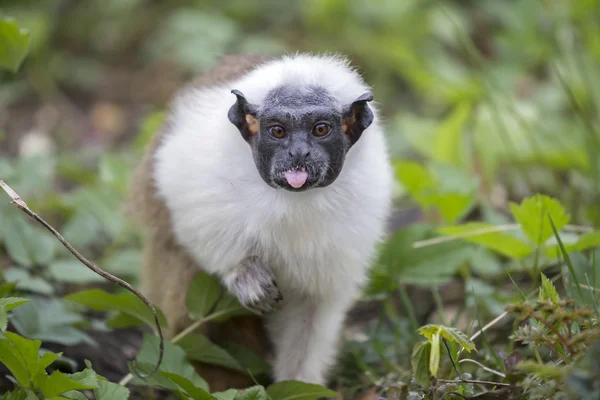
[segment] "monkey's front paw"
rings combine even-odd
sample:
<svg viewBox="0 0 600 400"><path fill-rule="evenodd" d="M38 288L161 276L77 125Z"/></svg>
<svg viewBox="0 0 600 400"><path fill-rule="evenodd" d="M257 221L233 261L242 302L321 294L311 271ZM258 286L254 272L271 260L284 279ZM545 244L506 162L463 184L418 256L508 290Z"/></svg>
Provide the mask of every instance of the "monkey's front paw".
<svg viewBox="0 0 600 400"><path fill-rule="evenodd" d="M229 289L238 299L243 306L260 314L274 311L283 299L272 272L259 257L253 256L242 260L239 267L228 280L228 285Z"/></svg>

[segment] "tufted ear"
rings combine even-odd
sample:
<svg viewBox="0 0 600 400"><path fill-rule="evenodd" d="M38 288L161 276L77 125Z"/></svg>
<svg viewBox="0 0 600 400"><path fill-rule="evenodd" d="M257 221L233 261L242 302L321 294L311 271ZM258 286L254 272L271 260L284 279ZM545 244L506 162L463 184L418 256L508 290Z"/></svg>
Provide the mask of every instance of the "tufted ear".
<svg viewBox="0 0 600 400"><path fill-rule="evenodd" d="M228 120L237 127L245 140L247 141L259 131L259 123L256 118L258 107L250 103L248 103L244 95L239 91L234 89L230 92L237 96L236 103L232 105L228 112Z"/></svg>
<svg viewBox="0 0 600 400"><path fill-rule="evenodd" d="M367 103L373 100L372 94L367 92L357 98L355 101L348 105L344 106L342 118L343 121L342 126L343 132L349 136L352 145L358 141L363 131L369 127L373 121L374 117L373 113Z"/></svg>

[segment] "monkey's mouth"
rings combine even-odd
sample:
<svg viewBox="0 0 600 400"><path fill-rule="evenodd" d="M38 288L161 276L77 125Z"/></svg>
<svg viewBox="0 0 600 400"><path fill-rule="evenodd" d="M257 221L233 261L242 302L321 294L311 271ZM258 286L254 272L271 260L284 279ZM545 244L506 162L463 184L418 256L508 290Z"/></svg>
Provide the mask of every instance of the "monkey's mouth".
<svg viewBox="0 0 600 400"><path fill-rule="evenodd" d="M307 182L309 175L305 167L295 167L282 172L283 176L286 181L289 185L295 189L301 188Z"/></svg>

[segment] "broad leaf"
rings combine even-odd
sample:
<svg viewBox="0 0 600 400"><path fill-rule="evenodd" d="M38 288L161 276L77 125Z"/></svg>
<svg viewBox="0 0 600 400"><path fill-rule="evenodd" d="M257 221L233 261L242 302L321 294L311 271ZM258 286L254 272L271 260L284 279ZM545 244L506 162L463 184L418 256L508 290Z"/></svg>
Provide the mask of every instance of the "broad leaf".
<svg viewBox="0 0 600 400"><path fill-rule="evenodd" d="M167 378L171 381L177 386L185 393L190 396L195 400L213 400L216 398L206 391L207 389L194 385L189 379L180 375L174 373L164 372L159 372L160 375Z"/></svg>
<svg viewBox="0 0 600 400"><path fill-rule="evenodd" d="M49 263L54 257L59 245L58 241L47 232L43 231L41 228L32 226L21 215L11 215L4 220L0 228L3 232L7 252L11 259L23 266L45 265Z"/></svg>
<svg viewBox="0 0 600 400"><path fill-rule="evenodd" d="M337 393L319 385L306 383L298 381L282 381L270 385L267 389L267 394L274 400L315 400L322 397L333 397L337 396Z"/></svg>
<svg viewBox="0 0 600 400"><path fill-rule="evenodd" d="M414 248L413 244L418 241L433 238L432 227L426 224L415 224L398 232L387 241L381 250L379 260L372 272L370 294L394 290L399 282L429 285L443 283L453 276L462 265L468 262L471 257L472 245L459 241L455 241L437 244L433 246L418 248Z"/></svg>
<svg viewBox="0 0 600 400"><path fill-rule="evenodd" d="M442 234L454 236L455 235L460 236L462 240L478 244L497 252L507 257L515 259L521 259L531 254L533 250L528 244L505 232L493 231L496 226L478 222L471 222L466 224L461 225L440 227L436 231Z"/></svg>
<svg viewBox="0 0 600 400"><path fill-rule="evenodd" d="M7 18L0 18L0 43L2 44L0 47L0 66L16 73L23 61L28 51L29 45L29 33L19 28L15 21Z"/></svg>
<svg viewBox="0 0 600 400"><path fill-rule="evenodd" d="M8 319L7 313L4 307L2 306L0 306L0 332L4 332L7 329Z"/></svg>
<svg viewBox="0 0 600 400"><path fill-rule="evenodd" d="M245 372L250 370L250 374L254 376L264 373L269 373L271 369L269 365L262 357L246 346L232 342L227 342L222 344L222 348L236 360L242 367Z"/></svg>
<svg viewBox="0 0 600 400"><path fill-rule="evenodd" d="M263 386L254 386L244 390L244 392L235 399L237 400L270 400L268 394Z"/></svg>
<svg viewBox="0 0 600 400"><path fill-rule="evenodd" d="M106 280L102 277L89 269L79 261L74 259L67 259L65 260L59 260L51 263L48 268L50 276L55 280L64 282L75 283L79 283L102 282Z"/></svg>
<svg viewBox="0 0 600 400"><path fill-rule="evenodd" d="M84 316L71 310L67 307L67 303L60 299L30 296L31 302L22 305L13 311L12 322L19 333L28 337L61 344L68 346L84 343L91 345L97 344L92 338L83 331L75 327L75 325L86 322Z"/></svg>
<svg viewBox="0 0 600 400"><path fill-rule="evenodd" d="M4 277L7 281L15 284L17 289L45 295L50 295L54 293L54 287L43 278L31 275L28 271L22 268L15 268L17 267L5 270Z"/></svg>
<svg viewBox="0 0 600 400"><path fill-rule="evenodd" d="M4 364L20 385L24 387L29 387L30 374L26 363L19 351L8 339L0 338L0 363Z"/></svg>
<svg viewBox="0 0 600 400"><path fill-rule="evenodd" d="M159 371L180 375L186 378L194 385L208 391L208 385L205 380L200 377L187 359L185 352L180 347L165 340L164 356ZM159 349L159 337L146 334L144 336L142 345L136 360L141 370L148 373L152 370L158 359ZM158 386L166 389L173 390L177 389L171 380L159 374L156 374L143 381L134 377L134 382L144 385Z"/></svg>
<svg viewBox="0 0 600 400"><path fill-rule="evenodd" d="M594 232L586 233L579 238L574 248L579 251L583 251L591 248L600 247L600 234L599 230Z"/></svg>
<svg viewBox="0 0 600 400"><path fill-rule="evenodd" d="M461 331L455 328L441 325L428 324L419 328L418 332L425 337L430 340L434 340L435 335L439 334L445 339L458 344L464 349L468 352L475 349L475 344Z"/></svg>
<svg viewBox="0 0 600 400"><path fill-rule="evenodd" d="M59 371L55 371L49 376L45 375L37 376L40 378L37 382L39 388L46 398L57 396L65 392L73 390L94 389L97 385L91 383L89 379L80 382L70 377L70 376Z"/></svg>
<svg viewBox="0 0 600 400"><path fill-rule="evenodd" d="M0 307L4 307L5 311L9 311L20 305L30 301L30 300L24 298L14 297L7 297L5 298L0 298Z"/></svg>
<svg viewBox="0 0 600 400"><path fill-rule="evenodd" d="M558 232L569 222L569 218L560 202L550 197L539 194L523 200L520 205L513 203L510 204L510 208L513 215L521 226L523 231L535 246L540 246L553 236L553 231L548 218L549 215L552 219Z"/></svg>
<svg viewBox="0 0 600 400"><path fill-rule="evenodd" d="M185 352L189 358L209 364L219 365L225 367L245 372L245 371L238 361L234 358L225 350L212 342L204 336L199 334L190 334L179 341L178 344Z"/></svg>
<svg viewBox="0 0 600 400"><path fill-rule="evenodd" d="M429 367L429 363L431 351L431 342L427 341L425 342L418 343L414 346L411 358L411 364L414 378L419 385L427 389L431 384L431 377Z"/></svg>
<svg viewBox="0 0 600 400"><path fill-rule="evenodd" d="M223 392L219 392L211 394L218 400L234 400L239 394L240 393L236 390L234 389L230 389Z"/></svg>
<svg viewBox="0 0 600 400"><path fill-rule="evenodd" d="M84 305L97 311L117 311L125 313L144 322L146 324L151 327L155 327L154 318L152 313L142 300L137 297L130 292L126 292L118 294L111 294L99 289L91 289L82 291L66 296L65 300ZM163 314L158 310L161 326L166 326L166 320Z"/></svg>
<svg viewBox="0 0 600 400"><path fill-rule="evenodd" d="M103 380L98 381L98 388L94 390L95 400L125 400L129 399L129 389L119 384Z"/></svg>
<svg viewBox="0 0 600 400"><path fill-rule="evenodd" d="M196 274L189 287L186 300L189 313L191 319L196 320L200 319L208 314L213 308L224 290L217 278L205 272L202 271Z"/></svg>
<svg viewBox="0 0 600 400"><path fill-rule="evenodd" d="M412 162L397 162L395 166L396 170L396 176L412 197L422 208L427 209L434 207L438 210L446 222L454 222L463 216L473 205L476 199L475 194L476 184L460 170L447 165L434 166L431 171L419 164Z"/></svg>

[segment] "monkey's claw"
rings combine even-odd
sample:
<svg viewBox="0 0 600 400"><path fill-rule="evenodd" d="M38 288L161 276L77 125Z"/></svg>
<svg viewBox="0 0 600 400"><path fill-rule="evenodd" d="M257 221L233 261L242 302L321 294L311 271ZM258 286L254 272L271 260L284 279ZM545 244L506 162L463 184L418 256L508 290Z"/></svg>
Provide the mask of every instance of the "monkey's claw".
<svg viewBox="0 0 600 400"><path fill-rule="evenodd" d="M260 314L271 312L277 309L278 305L283 299L282 295L277 285L271 269L267 267L265 263L257 257L253 256L245 259L240 263L240 267L236 272L232 280L229 290L235 294L242 305L247 308Z"/></svg>

